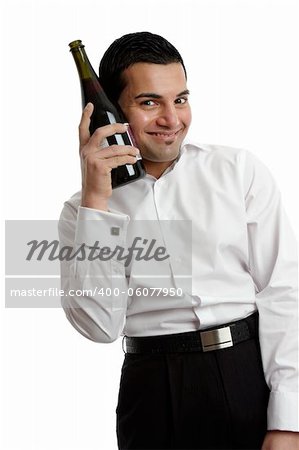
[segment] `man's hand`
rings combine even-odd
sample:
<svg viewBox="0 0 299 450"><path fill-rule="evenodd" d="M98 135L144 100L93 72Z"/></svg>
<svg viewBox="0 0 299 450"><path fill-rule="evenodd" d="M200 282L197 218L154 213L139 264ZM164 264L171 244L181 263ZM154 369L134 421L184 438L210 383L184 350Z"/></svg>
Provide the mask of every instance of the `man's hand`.
<svg viewBox="0 0 299 450"><path fill-rule="evenodd" d="M127 131L127 125L118 123L97 128L91 137L89 131L90 119L94 109L92 104L89 102L83 111L79 127L79 135L82 179L82 195L81 206L102 210L107 210L108 198L112 195L111 174L112 169L125 164L132 164L136 163L136 157L139 152L135 147L127 145L128 146L114 145L103 148L101 147L106 138L117 133L123 133Z"/></svg>
<svg viewBox="0 0 299 450"><path fill-rule="evenodd" d="M261 450L299 450L299 432L279 431L268 431L265 437Z"/></svg>

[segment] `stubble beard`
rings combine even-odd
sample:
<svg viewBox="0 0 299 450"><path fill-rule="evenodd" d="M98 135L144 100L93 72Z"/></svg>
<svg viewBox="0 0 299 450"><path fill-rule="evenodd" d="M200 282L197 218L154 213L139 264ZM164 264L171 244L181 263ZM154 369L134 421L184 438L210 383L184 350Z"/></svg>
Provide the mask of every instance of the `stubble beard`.
<svg viewBox="0 0 299 450"><path fill-rule="evenodd" d="M159 146L152 145L148 145L144 147L144 152L141 148L141 154L144 159L153 162L157 162L157 163L174 161L179 155L182 142L176 145L172 148L168 148L173 144L173 140L170 139L164 143L163 147L159 148Z"/></svg>

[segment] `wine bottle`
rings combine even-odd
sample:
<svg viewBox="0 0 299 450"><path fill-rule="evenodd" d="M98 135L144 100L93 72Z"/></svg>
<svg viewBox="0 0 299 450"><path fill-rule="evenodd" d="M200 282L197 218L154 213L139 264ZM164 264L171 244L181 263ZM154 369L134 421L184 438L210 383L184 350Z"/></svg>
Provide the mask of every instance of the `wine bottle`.
<svg viewBox="0 0 299 450"><path fill-rule="evenodd" d="M70 50L74 58L78 72L81 86L82 108L89 102L93 103L94 107L89 129L91 134L99 127L115 123L125 123L126 121L120 108L113 104L106 95L92 66L88 58L81 40L75 40L69 44ZM145 175L145 170L140 156L134 165L128 164L117 167L111 171L112 185L113 189L137 180ZM107 137L102 146L105 147L109 145L134 145L134 141L132 133L129 129L128 132Z"/></svg>

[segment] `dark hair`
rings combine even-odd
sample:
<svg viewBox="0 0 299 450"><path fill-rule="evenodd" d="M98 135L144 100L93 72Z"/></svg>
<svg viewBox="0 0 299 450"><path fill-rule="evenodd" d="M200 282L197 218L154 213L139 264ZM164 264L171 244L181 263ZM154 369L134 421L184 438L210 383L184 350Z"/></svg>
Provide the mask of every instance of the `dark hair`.
<svg viewBox="0 0 299 450"><path fill-rule="evenodd" d="M104 90L112 102L116 103L125 85L122 73L125 69L134 64L139 62L159 64L181 63L187 79L186 70L181 55L173 45L164 38L158 35L148 32L138 32L125 35L114 41L105 52L100 63L99 70L99 78Z"/></svg>

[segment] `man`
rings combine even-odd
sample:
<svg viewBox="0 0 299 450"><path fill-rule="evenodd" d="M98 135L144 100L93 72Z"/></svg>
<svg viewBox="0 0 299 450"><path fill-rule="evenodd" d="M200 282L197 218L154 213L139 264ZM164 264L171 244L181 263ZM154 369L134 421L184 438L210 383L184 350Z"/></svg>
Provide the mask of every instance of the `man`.
<svg viewBox="0 0 299 450"><path fill-rule="evenodd" d="M62 263L62 286L66 292L70 289L91 289L92 294L81 297L65 296L63 305L69 320L78 331L88 338L98 342L109 343L124 335L126 352L122 373L117 411L117 432L119 449L239 449L294 450L299 448L298 420L297 305L295 294L296 274L295 244L281 205L279 193L267 169L248 152L222 147L196 145L185 141L191 120L185 65L178 51L162 37L144 32L126 35L114 42L105 53L100 64L100 80L108 96L121 107L132 129L137 147L116 146L100 148L106 136L125 132L127 125L115 124L99 128L90 136L89 125L94 105L88 104L83 112L79 130L82 171L82 190L66 203L60 219L60 243L78 248L82 245L113 248L128 245L129 221L155 221L161 225L162 240L168 243L168 232L163 231L164 221L171 221L178 246L192 237L192 286L186 284L181 295L172 296L171 292L179 286L178 267L184 268L188 258L182 251L181 258L169 258L165 266L170 273L166 283L166 296L152 288L161 282L159 276L138 277L138 263L127 266L119 259L84 261L77 259ZM110 174L112 169L125 164L133 164L139 151L142 155L147 174L143 179L112 191ZM190 236L179 234L182 221L192 222ZM149 296L150 289L157 296Z"/></svg>

